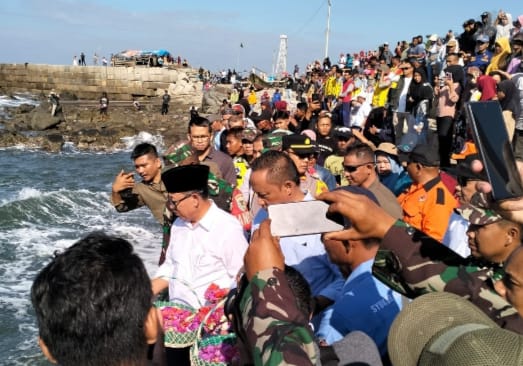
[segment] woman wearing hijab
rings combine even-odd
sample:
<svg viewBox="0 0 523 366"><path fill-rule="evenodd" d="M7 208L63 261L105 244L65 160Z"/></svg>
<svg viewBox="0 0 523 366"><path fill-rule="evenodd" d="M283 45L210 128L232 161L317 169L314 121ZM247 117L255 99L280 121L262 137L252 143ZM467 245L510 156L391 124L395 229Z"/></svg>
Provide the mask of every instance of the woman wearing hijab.
<svg viewBox="0 0 523 366"><path fill-rule="evenodd" d="M503 80L498 84L497 89L497 97L502 109L505 123L510 140L512 141L513 136L515 131L515 122L520 114L520 95L519 91L516 86L512 80Z"/></svg>
<svg viewBox="0 0 523 366"><path fill-rule="evenodd" d="M397 196L400 194L412 184L412 181L407 172L401 165L399 162L397 154L398 149L394 144L386 142L379 145L375 153L376 168L380 182L384 185Z"/></svg>
<svg viewBox="0 0 523 366"><path fill-rule="evenodd" d="M407 109L414 118L413 124L409 122L409 132L414 132L418 134L418 144L426 143L427 139L428 123L428 114L430 110L434 96L434 91L431 85L427 80L427 77L423 68L418 68L414 70L412 81L409 87L407 98Z"/></svg>
<svg viewBox="0 0 523 366"><path fill-rule="evenodd" d="M508 64L510 60L511 50L510 44L508 38L503 37L496 39L495 43L494 54L489 65L487 67L485 74L489 75L493 71L501 70L504 71L507 69Z"/></svg>
<svg viewBox="0 0 523 366"><path fill-rule="evenodd" d="M434 93L437 98L437 130L439 146L440 164L441 167L450 167L450 156L452 148L452 140L454 119L463 88L464 80L464 72L462 66L455 64L449 66L444 70L445 76L442 84L435 84Z"/></svg>

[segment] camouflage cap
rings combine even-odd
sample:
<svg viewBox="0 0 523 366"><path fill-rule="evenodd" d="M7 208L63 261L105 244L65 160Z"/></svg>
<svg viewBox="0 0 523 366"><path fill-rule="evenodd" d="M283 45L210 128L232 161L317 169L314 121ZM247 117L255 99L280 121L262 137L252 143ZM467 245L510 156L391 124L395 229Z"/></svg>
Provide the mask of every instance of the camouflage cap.
<svg viewBox="0 0 523 366"><path fill-rule="evenodd" d="M243 130L242 135L242 141L245 140L252 143L259 135L260 134L259 131L253 128L247 128Z"/></svg>
<svg viewBox="0 0 523 366"><path fill-rule="evenodd" d="M263 144L264 148L271 150L281 150L282 148L282 140L283 136L289 134L283 131L278 132L268 134L263 137ZM290 130L289 133L291 133Z"/></svg>
<svg viewBox="0 0 523 366"><path fill-rule="evenodd" d="M470 203L463 204L459 207L454 210L471 224L481 226L497 222L503 220L503 217L499 215L496 211L489 207L488 202L484 194L479 192L472 195Z"/></svg>
<svg viewBox="0 0 523 366"><path fill-rule="evenodd" d="M167 153L163 158L173 165L178 166L182 161L186 159L193 154L193 150L190 144L186 143L184 143L180 145L175 147L172 151Z"/></svg>

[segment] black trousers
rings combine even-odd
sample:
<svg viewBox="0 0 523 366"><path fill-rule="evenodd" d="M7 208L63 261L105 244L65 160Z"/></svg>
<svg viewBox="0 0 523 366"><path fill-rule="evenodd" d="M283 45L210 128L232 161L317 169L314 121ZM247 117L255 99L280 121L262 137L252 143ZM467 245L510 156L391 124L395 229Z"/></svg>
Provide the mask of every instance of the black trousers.
<svg viewBox="0 0 523 366"><path fill-rule="evenodd" d="M439 147L440 165L442 167L450 167L450 157L452 148L453 138L453 128L454 122L453 117L447 116L443 117L437 117L437 131Z"/></svg>

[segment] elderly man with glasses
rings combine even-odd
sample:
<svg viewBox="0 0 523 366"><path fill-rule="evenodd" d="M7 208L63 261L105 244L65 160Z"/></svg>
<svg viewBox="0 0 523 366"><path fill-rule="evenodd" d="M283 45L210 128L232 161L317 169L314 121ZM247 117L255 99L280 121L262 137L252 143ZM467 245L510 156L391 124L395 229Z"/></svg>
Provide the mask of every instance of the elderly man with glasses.
<svg viewBox="0 0 523 366"><path fill-rule="evenodd" d="M159 268L152 281L153 294L156 295L169 288L169 300L184 303L196 309L205 302L204 294L209 285L214 283L223 288L228 288L234 281L243 263L243 256L247 248L247 244L241 224L235 217L220 209L209 197L208 181L209 167L204 165L188 165L172 168L162 173L161 177L168 193L167 207L175 213L177 217L172 226L170 241L165 261ZM166 352L168 364L190 365L189 348L167 348Z"/></svg>

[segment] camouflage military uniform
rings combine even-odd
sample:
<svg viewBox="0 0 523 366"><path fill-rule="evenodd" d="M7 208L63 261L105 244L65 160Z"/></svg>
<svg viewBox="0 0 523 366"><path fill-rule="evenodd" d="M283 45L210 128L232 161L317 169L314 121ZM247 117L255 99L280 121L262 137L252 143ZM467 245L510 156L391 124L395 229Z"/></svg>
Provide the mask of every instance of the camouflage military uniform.
<svg viewBox="0 0 523 366"><path fill-rule="evenodd" d="M312 332L308 324L308 318L297 308L295 298L292 291L287 282L284 272L278 269L268 269L259 272L250 282L240 302L240 309L247 339L255 365L294 365L301 366L317 364L317 354Z"/></svg>
<svg viewBox="0 0 523 366"><path fill-rule="evenodd" d="M439 291L451 292L469 299L473 303L481 309L492 319L502 327L518 333L523 334L523 320L514 308L494 291L493 282L503 277L503 269L501 265L490 264L486 266L473 259L461 257L448 248L402 221L398 220L383 238L380 251L377 256L373 269L373 274L384 283L408 297L412 298L428 292Z"/></svg>

